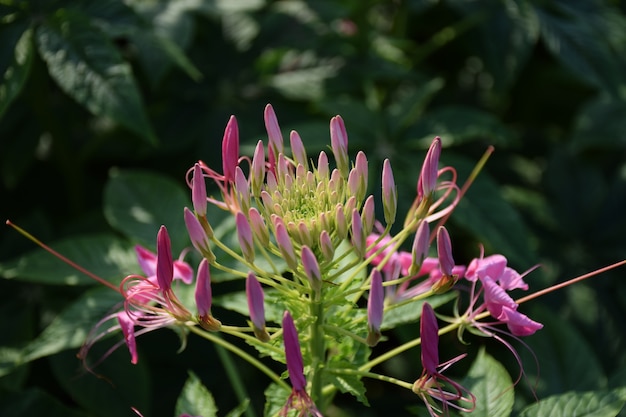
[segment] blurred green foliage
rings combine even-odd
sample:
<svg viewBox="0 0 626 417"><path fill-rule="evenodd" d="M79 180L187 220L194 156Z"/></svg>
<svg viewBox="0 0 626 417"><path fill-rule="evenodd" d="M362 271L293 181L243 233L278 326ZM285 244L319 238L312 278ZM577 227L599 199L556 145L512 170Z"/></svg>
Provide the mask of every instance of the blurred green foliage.
<svg viewBox="0 0 626 417"><path fill-rule="evenodd" d="M457 167L461 183L490 144L497 149L449 222L458 264L477 256L481 242L487 253L502 252L519 271L540 263L543 267L526 278L535 290L625 258L626 246L626 5L616 0L516 0L312 1L214 0L0 0L0 214L53 244L75 261L116 283L134 270L131 244L152 245L159 224L172 225L175 250L187 245L181 210L191 202L185 187L185 171L198 159L220 167L221 136L230 113L238 117L243 153L250 154L256 141L264 137L262 108L271 101L284 130L298 130L310 153L328 146L328 118L340 113L346 122L352 151L363 150L368 154L372 192L377 193L383 158L391 158L403 210L411 204L424 151L435 135L443 137L443 162ZM97 294L106 292L54 259L30 254L32 244L7 227L0 234L0 285L3 296L0 313L0 415L134 415L128 407L137 405L146 416L171 416L183 406L178 394L211 391L221 415L240 404L224 380L222 362L212 346L192 339L184 352L176 356L178 339L167 331L139 337L140 364L132 368L122 348L96 370L112 382L87 374L73 355L92 325L116 301ZM587 406L595 401L604 405L598 416L616 415L624 401L611 389L626 386L626 286L621 269L519 307L547 325L527 341L537 358L521 345L527 376L516 385L514 413L535 399L571 391L588 392L587 397L572 396ZM403 414L418 402L414 395L368 381L369 410L348 396L339 398L333 416ZM472 379L491 358L478 351L484 343L515 379L520 369L511 354L491 341L471 340L470 348L479 358L466 377ZM414 352L385 365L407 379L419 373L419 355ZM261 410L266 382L248 388L253 409ZM394 333L386 345L415 337L417 326L409 325ZM219 296L234 289L225 276L213 291ZM247 381L262 378L243 364L236 364ZM441 343L451 354L461 349L452 336ZM542 405L559 410L569 397L560 397ZM548 415L539 405L523 416Z"/></svg>

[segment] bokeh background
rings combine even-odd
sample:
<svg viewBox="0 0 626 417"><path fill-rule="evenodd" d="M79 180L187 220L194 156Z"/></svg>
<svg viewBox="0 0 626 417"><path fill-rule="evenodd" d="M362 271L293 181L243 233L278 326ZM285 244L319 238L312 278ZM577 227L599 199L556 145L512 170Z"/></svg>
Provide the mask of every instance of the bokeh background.
<svg viewBox="0 0 626 417"><path fill-rule="evenodd" d="M0 1L0 177L0 218L13 221L48 243L65 242L67 252L114 281L137 269L132 258L132 244L139 243L153 248L158 224L168 224L178 250L189 243L182 225L182 206L191 204L184 173L197 159L221 168L221 138L230 114L238 118L243 154L250 154L257 141L265 138L262 114L266 102L274 106L285 136L293 129L298 131L311 154L329 146L328 119L339 113L346 121L352 155L363 149L369 158L371 192L379 196L380 169L385 158L392 160L402 212L411 205L423 156L434 135L443 138L443 163L456 166L461 184L490 144L496 150L449 222L457 264L478 256L480 242L488 253L502 253L519 272L541 263L526 279L536 290L626 258L626 4L616 0L483 0L365 0L274 1L254 0L66 0ZM0 233L0 415L131 416L130 405L135 405L147 416L173 416L177 396L191 369L213 394L221 416L240 404L224 376L224 361L209 343L190 339L187 348L179 354L180 340L166 329L139 338L140 365L130 366L126 349L119 349L97 369L102 378L84 372L75 356L80 342L36 338L56 317L96 285L35 250L34 244L6 226ZM517 343L528 376L516 386L516 407L555 393L609 389L626 385L626 270L621 268L526 304L519 308L547 326L526 341L534 353ZM368 381L371 410L348 396L339 397L334 416L407 415L418 401L414 395ZM140 198L152 220L129 233L117 210ZM520 369L513 355L492 340L470 339L470 356L484 346L517 377ZM253 408L261 415L265 379L235 359L235 364L246 380ZM417 349L382 368L410 380L420 369ZM400 327L380 349L416 336L418 324ZM462 346L452 337L442 340L442 358L457 353ZM217 297L238 287L225 279L213 287ZM112 247L122 258L110 261ZM223 322L233 313L220 311Z"/></svg>

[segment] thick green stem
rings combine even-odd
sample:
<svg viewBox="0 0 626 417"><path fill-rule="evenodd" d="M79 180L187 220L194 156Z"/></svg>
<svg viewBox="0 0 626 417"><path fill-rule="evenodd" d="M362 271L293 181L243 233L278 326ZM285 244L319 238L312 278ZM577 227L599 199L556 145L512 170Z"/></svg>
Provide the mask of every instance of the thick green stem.
<svg viewBox="0 0 626 417"><path fill-rule="evenodd" d="M315 299L311 303L311 314L315 317L315 321L310 328L311 332L310 337L310 348L312 357L311 384L311 398L319 406L325 403L322 400L322 375L325 362L325 356L326 350L323 327L324 323L324 307L317 293L313 295Z"/></svg>

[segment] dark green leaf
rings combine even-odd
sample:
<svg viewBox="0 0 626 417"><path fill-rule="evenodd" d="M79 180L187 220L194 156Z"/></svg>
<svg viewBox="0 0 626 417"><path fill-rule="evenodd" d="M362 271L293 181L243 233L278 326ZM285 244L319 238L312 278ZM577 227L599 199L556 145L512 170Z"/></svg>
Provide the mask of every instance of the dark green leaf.
<svg viewBox="0 0 626 417"><path fill-rule="evenodd" d="M183 210L185 206L190 206L190 198L184 189L178 184L168 178L155 173L144 171L128 171L115 169L110 172L110 178L105 188L104 195L104 214L110 225L133 240L153 249L156 245L156 236L161 225L167 226L172 243L172 251L179 251L190 245L189 239L183 219Z"/></svg>
<svg viewBox="0 0 626 417"><path fill-rule="evenodd" d="M218 410L212 395L193 372L189 372L189 376L185 383L177 401L175 415L179 416L183 414L188 414L192 416L215 417Z"/></svg>
<svg viewBox="0 0 626 417"><path fill-rule="evenodd" d="M20 93L29 74L34 54L34 45L32 40L33 34L33 29L22 24L14 24L4 27L0 32L0 44L6 50L13 50L12 56L7 58L6 65L0 63L0 74L2 77L0 87L0 120L11 103Z"/></svg>
<svg viewBox="0 0 626 417"><path fill-rule="evenodd" d="M463 382L464 387L474 394L476 398L476 407L473 412L466 414L469 415L483 417L506 417L510 415L513 407L514 397L513 383L507 371L499 362L489 355L482 348Z"/></svg>
<svg viewBox="0 0 626 417"><path fill-rule="evenodd" d="M96 235L68 239L51 245L54 250L91 273L117 285L126 276L139 270L135 254L130 244L113 235ZM37 283L57 285L88 285L96 282L91 278L42 249L37 249L17 259L0 263L0 273L4 278Z"/></svg>
<svg viewBox="0 0 626 417"><path fill-rule="evenodd" d="M557 317L546 308L536 310L530 315L532 319L544 324L544 328L539 331L535 336L525 340L531 348L534 355L532 357L527 351L522 351L523 363L531 365L526 370L529 380L534 381L535 373L539 371L540 380L536 388L537 393L540 397L572 390L581 391L607 387L607 379L598 358L582 335L571 325L566 321ZM539 370L532 366L535 362L535 356L539 363Z"/></svg>
<svg viewBox="0 0 626 417"><path fill-rule="evenodd" d="M607 97L599 97L585 104L580 111L575 122L574 131L570 143L571 147L578 152L601 149L609 151L618 150L622 150L626 148L626 120L623 116L626 112L626 105L623 101L613 100Z"/></svg>
<svg viewBox="0 0 626 417"><path fill-rule="evenodd" d="M366 389L363 383L359 377L354 375L348 375L332 374L326 376L327 381L332 384L342 392L351 394L357 398L357 400L367 406L369 406L368 400L365 394ZM349 370L350 368L350 364L344 364Z"/></svg>
<svg viewBox="0 0 626 417"><path fill-rule="evenodd" d="M52 417L84 417L84 414L71 409L49 394L38 388L31 388L21 392L13 393L2 401L0 407L0 414L4 417L41 416Z"/></svg>
<svg viewBox="0 0 626 417"><path fill-rule="evenodd" d="M546 416L555 417L616 417L624 405L624 397L614 391L594 391L584 393L576 392L572 392L547 398L524 409L519 415L519 417L542 417Z"/></svg>
<svg viewBox="0 0 626 417"><path fill-rule="evenodd" d="M36 38L40 54L46 62L51 76L65 92L96 115L110 118L151 142L157 142L151 127L129 65L124 61L117 50L105 34L84 16L77 13L61 9L37 28Z"/></svg>
<svg viewBox="0 0 626 417"><path fill-rule="evenodd" d="M246 400L229 412L225 417L239 417L245 413L249 406L250 401L247 398Z"/></svg>

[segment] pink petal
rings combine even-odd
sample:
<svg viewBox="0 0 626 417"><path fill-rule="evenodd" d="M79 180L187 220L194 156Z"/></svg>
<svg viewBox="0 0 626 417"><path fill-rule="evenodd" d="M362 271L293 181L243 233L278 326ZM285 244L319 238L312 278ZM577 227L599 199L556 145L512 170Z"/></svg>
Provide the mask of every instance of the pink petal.
<svg viewBox="0 0 626 417"><path fill-rule="evenodd" d="M484 289L484 300L487 308L492 316L496 318L500 317L503 308L506 307L512 310L517 310L517 305L513 299L507 294L505 290L495 283L495 281L488 277L485 277L482 281Z"/></svg>
<svg viewBox="0 0 626 417"><path fill-rule="evenodd" d="M125 310L117 314L117 319L123 333L125 342L128 348L131 355L131 364L137 364L138 358L134 328L134 323Z"/></svg>
<svg viewBox="0 0 626 417"><path fill-rule="evenodd" d="M501 314L498 318L507 324L507 326L513 335L518 336L528 336L533 334L544 326L540 323L536 322L532 320L525 315L509 308L503 305Z"/></svg>

